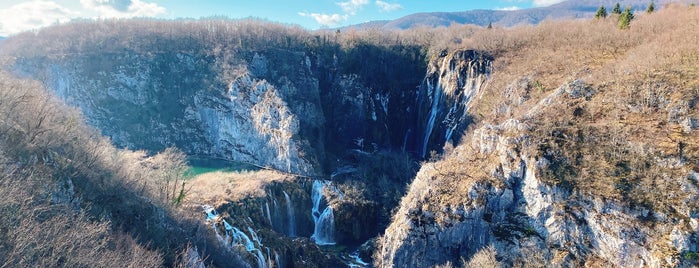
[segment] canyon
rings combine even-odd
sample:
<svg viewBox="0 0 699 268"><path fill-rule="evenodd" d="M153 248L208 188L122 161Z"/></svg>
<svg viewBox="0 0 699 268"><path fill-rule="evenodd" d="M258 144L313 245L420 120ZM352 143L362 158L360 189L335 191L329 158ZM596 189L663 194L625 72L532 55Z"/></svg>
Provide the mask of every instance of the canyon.
<svg viewBox="0 0 699 268"><path fill-rule="evenodd" d="M191 157L246 163L262 168L249 176L275 177L260 185L255 194L209 189L216 198L206 199L191 198L184 208L198 212L222 245L242 258L250 267L420 267L449 266L479 267L477 256L485 256L505 266L689 266L697 264L699 218L696 205L699 189L697 130L696 51L691 44L671 50L647 49L666 37L655 30L653 37L637 37L640 44L628 49L625 37L608 37L616 47L600 58L581 43L580 49L560 50L560 42L578 43L578 35L567 32L553 41L559 26L547 25L517 33L523 41L513 41L486 30L472 47L430 47L407 35L379 35L336 32L314 33L268 23L213 21L179 22L147 21L107 21L84 25L61 25L47 31L63 34L33 33L4 40L5 55L11 55L7 69L16 76L40 81L46 88L68 104L79 108L86 121L119 148L156 153L174 146ZM576 22L569 27L604 29L585 37L618 29L612 24ZM665 60L635 64L640 50ZM694 18L695 11L681 11L682 16Z"/></svg>

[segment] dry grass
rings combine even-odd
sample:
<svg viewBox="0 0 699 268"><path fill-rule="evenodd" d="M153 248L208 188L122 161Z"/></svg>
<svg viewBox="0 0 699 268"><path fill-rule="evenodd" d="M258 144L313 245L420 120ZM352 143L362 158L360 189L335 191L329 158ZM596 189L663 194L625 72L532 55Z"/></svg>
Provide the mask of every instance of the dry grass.
<svg viewBox="0 0 699 268"><path fill-rule="evenodd" d="M549 167L539 170L538 177L547 183L567 187L582 194L619 200L666 213L687 214L696 198L696 193L682 189L690 170L699 170L699 141L696 131L685 132L676 118L699 118L699 112L696 106L699 94L699 9L674 5L656 13L639 15L628 30L618 30L615 20L585 20L545 22L537 26L521 26L508 29L475 30L469 27L451 28L446 31L457 36L462 29L461 44L451 47L484 49L495 56L492 80L473 104L472 111L476 117L479 134L470 129L462 140L473 142L460 145L437 162L424 165L403 202L423 204L423 210L438 211L450 205L474 202L467 194L476 183L502 187L502 180L498 178L498 168L507 152L484 152L479 147L488 142L488 135L501 138L501 143L514 134L527 137L528 144L509 143L516 155L538 158L544 157L551 161ZM555 96L549 104L541 105L541 100L557 92L557 88L580 78L596 95L586 98L573 98L565 94ZM495 128L487 131L487 125L500 125L513 118L528 126L517 134Z"/></svg>
<svg viewBox="0 0 699 268"><path fill-rule="evenodd" d="M696 88L696 79L686 79L696 77L699 45L699 29L696 22L699 18L699 9L676 6L663 9L657 13L640 15L631 25L629 30L620 30L616 28L616 21L612 19L602 20L547 21L537 26L521 26L508 29L484 29L480 31L466 30L462 42L458 47L479 49L487 51L495 55L494 72L489 88L483 92L479 102L475 103L476 115L481 115L481 119L489 118L505 119L510 115L498 113L498 106L503 104L506 99L502 91L513 81L528 75L541 86L531 88L528 93L530 101L513 111L513 114L522 114L549 92L565 82L573 79L582 78L597 86L602 86L626 80L640 80L658 72L666 73L665 78L677 84ZM450 30L450 33L459 35L459 28Z"/></svg>
<svg viewBox="0 0 699 268"><path fill-rule="evenodd" d="M0 261L0 267L152 267L175 264L177 254L189 241L201 249L208 249L212 260L222 263L236 263L240 259L229 252L218 249L220 245L212 235L199 231L192 233L183 230L207 230L200 222L200 213L190 214L178 208L177 201L182 189L183 155L174 149L152 156L147 156L143 153L117 149L109 141L87 126L77 111L67 107L35 82L12 79L0 73L0 197Z"/></svg>
<svg viewBox="0 0 699 268"><path fill-rule="evenodd" d="M188 182L190 187L187 202L194 204L210 204L216 206L230 202L252 197L261 197L265 196L265 186L275 182L280 182L294 179L293 177L275 171L267 170L259 171L231 172L216 172L206 173L199 175Z"/></svg>

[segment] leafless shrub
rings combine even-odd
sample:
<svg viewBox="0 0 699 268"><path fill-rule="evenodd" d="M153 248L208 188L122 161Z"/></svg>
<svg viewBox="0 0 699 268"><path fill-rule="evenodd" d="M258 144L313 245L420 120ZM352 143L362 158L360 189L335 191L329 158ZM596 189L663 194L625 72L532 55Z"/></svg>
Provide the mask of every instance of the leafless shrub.
<svg viewBox="0 0 699 268"><path fill-rule="evenodd" d="M500 263L496 260L496 249L491 245L480 250L475 254L465 263L464 268L497 268L501 267Z"/></svg>

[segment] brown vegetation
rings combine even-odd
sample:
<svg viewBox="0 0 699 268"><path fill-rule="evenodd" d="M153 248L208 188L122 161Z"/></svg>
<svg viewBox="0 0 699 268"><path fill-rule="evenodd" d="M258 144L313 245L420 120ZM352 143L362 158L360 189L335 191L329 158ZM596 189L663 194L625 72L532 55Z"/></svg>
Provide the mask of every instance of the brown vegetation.
<svg viewBox="0 0 699 268"><path fill-rule="evenodd" d="M699 170L699 144L695 130L687 131L681 121L699 117L696 105L699 100L699 29L694 22L699 21L699 9L677 5L649 14L639 14L627 30L618 30L615 20L548 21L536 26L520 26L508 29L475 29L469 26L454 27L444 30L447 35L460 40L460 44L450 43L446 47L464 47L485 50L496 56L491 81L471 108L479 127L489 124L496 125L516 118L530 128L519 135L526 135L535 144L521 154L528 157L545 158L552 163L538 175L550 184L561 185L586 194L621 200L661 211L672 211L690 198L681 189L682 179L693 170ZM474 151L466 144L458 147L455 153L423 169L424 175L436 178L430 185L445 204L467 197L461 193L475 182L498 183L488 171L496 170L499 159L493 154ZM574 97L567 95L555 96L573 84L583 91L589 91L588 96ZM542 104L541 100L551 95L553 102ZM471 140L469 130L463 140Z"/></svg>
<svg viewBox="0 0 699 268"><path fill-rule="evenodd" d="M79 112L64 105L35 82L12 79L3 74L0 78L0 197L0 267L153 267L165 264L173 265L178 251L184 251L187 240L212 256L208 261L240 260L220 249L218 241L208 235L206 226L200 225L200 212L191 213L175 208L184 190L182 183L183 155L171 149L150 158L140 153L116 149L110 143L84 124Z"/></svg>
<svg viewBox="0 0 699 268"><path fill-rule="evenodd" d="M262 170L260 171L222 172L221 171L201 174L194 178L188 183L191 187L188 193L187 202L193 204L208 204L218 206L233 201L239 201L246 198L265 197L265 187L274 182L280 182L293 179L290 175L286 175L279 172L268 170Z"/></svg>

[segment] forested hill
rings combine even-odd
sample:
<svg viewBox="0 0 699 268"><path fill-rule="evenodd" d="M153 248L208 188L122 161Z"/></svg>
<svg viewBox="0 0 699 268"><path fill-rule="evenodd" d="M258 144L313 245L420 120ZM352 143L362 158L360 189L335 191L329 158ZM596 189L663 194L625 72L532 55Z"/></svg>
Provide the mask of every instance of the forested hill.
<svg viewBox="0 0 699 268"><path fill-rule="evenodd" d="M689 2L684 0L679 1L667 0L658 1L642 0L568 0L560 3L545 7L511 10L476 10L460 12L435 12L411 14L394 20L372 22L346 27L348 29L356 29L379 28L390 30L403 30L418 27L447 27L453 24L470 24L482 26L493 25L507 27L523 24L537 24L545 20L556 19L577 19L592 18L600 6L604 6L609 12L617 2L623 8L630 7L636 11L644 11L652 1L659 9L670 2Z"/></svg>

